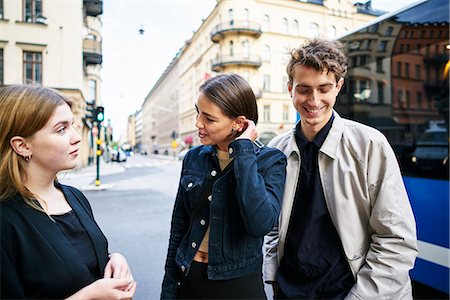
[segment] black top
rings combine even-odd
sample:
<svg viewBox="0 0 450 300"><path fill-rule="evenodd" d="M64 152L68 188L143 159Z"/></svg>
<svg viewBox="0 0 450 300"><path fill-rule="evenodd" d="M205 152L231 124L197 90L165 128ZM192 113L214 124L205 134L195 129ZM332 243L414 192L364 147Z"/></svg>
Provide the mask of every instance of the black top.
<svg viewBox="0 0 450 300"><path fill-rule="evenodd" d="M81 260L85 263L89 270L92 276L92 281L101 276L99 272L98 263L96 256L94 247L92 241L73 210L68 212L60 215L52 215L52 217L65 237L70 243L79 255Z"/></svg>
<svg viewBox="0 0 450 300"><path fill-rule="evenodd" d="M0 242L1 254L0 299L61 299L66 298L92 282L93 276L78 252L60 230L57 224L47 215L27 205L19 195L5 201L0 201ZM98 265L96 274L102 274L108 260L108 248L107 241L94 219L90 205L82 193L75 188L58 184L66 199L92 243Z"/></svg>
<svg viewBox="0 0 450 300"><path fill-rule="evenodd" d="M310 143L300 130L300 121L296 128L295 137L300 150L301 160L300 178L298 182L285 244L285 251L277 275L277 281L281 291L281 298L312 299L342 299L347 295L354 283L354 279L347 261L338 235L330 217L325 200L320 179L318 164L318 156L319 150L326 138L331 127L334 118L333 116Z"/></svg>

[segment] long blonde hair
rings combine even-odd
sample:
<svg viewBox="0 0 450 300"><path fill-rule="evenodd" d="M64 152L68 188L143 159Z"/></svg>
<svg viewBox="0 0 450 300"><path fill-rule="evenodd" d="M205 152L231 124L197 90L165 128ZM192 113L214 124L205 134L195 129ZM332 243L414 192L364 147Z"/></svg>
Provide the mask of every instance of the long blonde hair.
<svg viewBox="0 0 450 300"><path fill-rule="evenodd" d="M24 138L30 137L46 125L57 107L64 104L72 105L70 100L55 90L35 85L11 85L0 88L0 201L8 200L17 194L21 195L25 202L34 208L42 210L34 201L35 197L25 186L23 182L27 175L25 171L26 160L16 153L12 148L10 144L11 137L20 136Z"/></svg>

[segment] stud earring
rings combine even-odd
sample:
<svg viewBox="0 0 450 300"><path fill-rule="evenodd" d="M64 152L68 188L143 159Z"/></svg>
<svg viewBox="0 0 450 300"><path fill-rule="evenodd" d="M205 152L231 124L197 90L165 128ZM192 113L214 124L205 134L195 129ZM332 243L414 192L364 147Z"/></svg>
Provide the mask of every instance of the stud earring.
<svg viewBox="0 0 450 300"><path fill-rule="evenodd" d="M32 157L31 153L30 155L24 156L24 158L26 161L30 161Z"/></svg>

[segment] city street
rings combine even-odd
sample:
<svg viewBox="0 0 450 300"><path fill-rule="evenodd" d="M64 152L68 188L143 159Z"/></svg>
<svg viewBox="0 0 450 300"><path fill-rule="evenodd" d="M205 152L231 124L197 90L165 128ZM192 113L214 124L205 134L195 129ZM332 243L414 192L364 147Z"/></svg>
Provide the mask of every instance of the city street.
<svg viewBox="0 0 450 300"><path fill-rule="evenodd" d="M83 191L91 203L96 220L109 240L109 251L114 252L119 252L125 255L132 269L134 277L138 284L134 299L159 299L170 227L170 220L181 168L181 162L167 159L157 159L139 155L135 155L123 163L112 163L106 164L102 162L101 169L110 174L100 176L102 184L112 184L112 188L96 191ZM74 171L63 177L60 181L65 184L73 185L80 188L87 184L91 184L95 177L94 169L90 168L86 170Z"/></svg>

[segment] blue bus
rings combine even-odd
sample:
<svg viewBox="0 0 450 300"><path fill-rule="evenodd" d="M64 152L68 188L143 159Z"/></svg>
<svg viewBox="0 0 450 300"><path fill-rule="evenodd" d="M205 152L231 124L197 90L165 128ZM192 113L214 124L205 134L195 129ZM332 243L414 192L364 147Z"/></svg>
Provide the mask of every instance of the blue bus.
<svg viewBox="0 0 450 300"><path fill-rule="evenodd" d="M411 272L416 298L449 298L449 268L450 260L449 237L449 70L449 0L428 0L415 3L395 12L384 15L363 27L348 33L338 38L344 45L349 61L349 69L347 80L335 106L340 115L376 127L386 135L395 151L404 176L404 180L415 216L417 227L419 255L414 268Z"/></svg>

